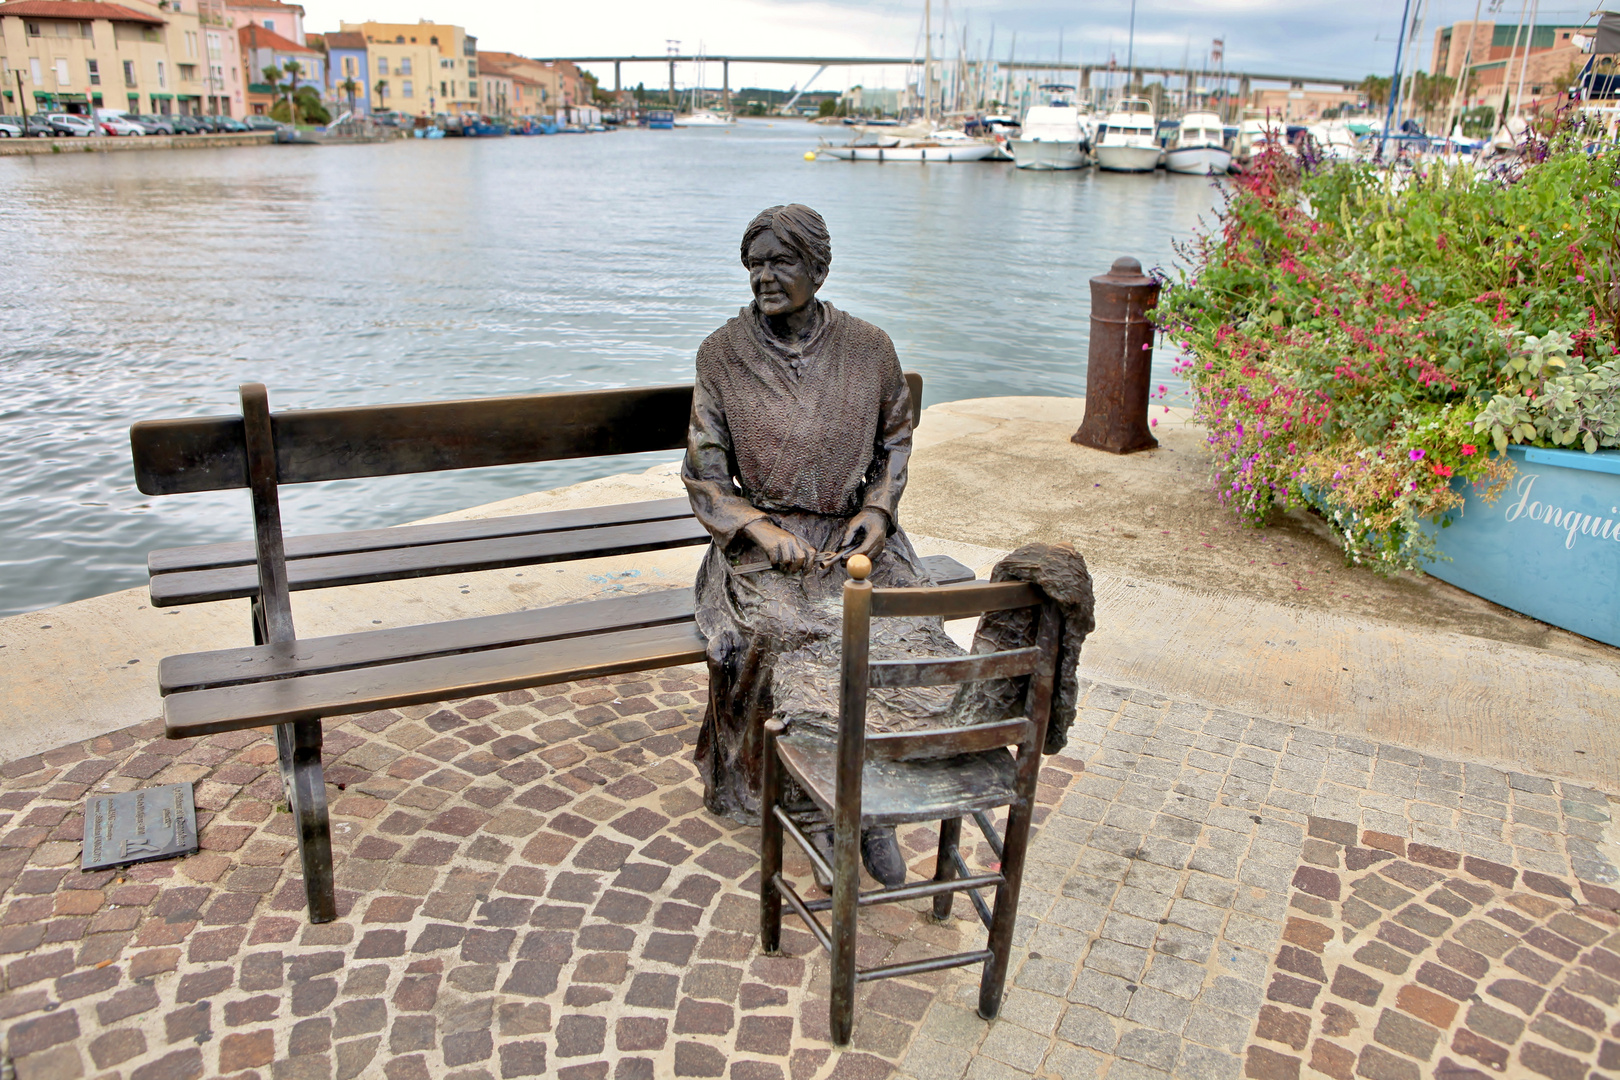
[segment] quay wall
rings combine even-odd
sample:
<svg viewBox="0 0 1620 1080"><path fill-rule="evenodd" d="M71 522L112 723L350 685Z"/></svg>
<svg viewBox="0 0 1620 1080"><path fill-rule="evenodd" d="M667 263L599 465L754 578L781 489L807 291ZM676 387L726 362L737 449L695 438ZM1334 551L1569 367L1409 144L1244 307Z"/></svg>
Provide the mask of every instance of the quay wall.
<svg viewBox="0 0 1620 1080"><path fill-rule="evenodd" d="M199 135L102 136L5 139L0 141L0 156L16 156L61 153L172 149L196 149L264 145L273 143L274 132L248 132Z"/></svg>

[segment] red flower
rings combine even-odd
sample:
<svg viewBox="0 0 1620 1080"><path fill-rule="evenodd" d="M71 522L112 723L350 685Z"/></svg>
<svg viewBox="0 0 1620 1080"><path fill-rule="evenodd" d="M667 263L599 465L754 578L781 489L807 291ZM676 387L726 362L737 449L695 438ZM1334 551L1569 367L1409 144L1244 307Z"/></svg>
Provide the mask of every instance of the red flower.
<svg viewBox="0 0 1620 1080"><path fill-rule="evenodd" d="M1461 452L1463 456L1470 456L1476 453L1477 449L1475 445L1471 444L1463 444L1461 448Z"/></svg>
<svg viewBox="0 0 1620 1080"><path fill-rule="evenodd" d="M1437 476L1448 477L1452 476L1453 471L1450 466L1442 464L1435 464L1432 469Z"/></svg>

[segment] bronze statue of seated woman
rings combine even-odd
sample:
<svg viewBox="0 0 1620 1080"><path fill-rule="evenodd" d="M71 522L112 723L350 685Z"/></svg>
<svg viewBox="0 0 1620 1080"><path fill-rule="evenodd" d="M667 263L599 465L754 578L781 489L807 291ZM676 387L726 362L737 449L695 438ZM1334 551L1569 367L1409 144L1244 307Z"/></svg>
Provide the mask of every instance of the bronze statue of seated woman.
<svg viewBox="0 0 1620 1080"><path fill-rule="evenodd" d="M898 520L897 509L906 483L912 436L911 398L893 344L883 331L816 298L831 263L830 241L824 220L811 208L796 204L765 209L747 226L740 249L755 300L704 341L697 352L695 394L683 476L695 514L714 537L696 579L698 627L708 636L709 701L695 753L711 811L742 821L757 822L763 723L773 715L772 675L779 657L838 638L845 559L858 552L872 559L874 585L895 586L931 584ZM888 885L904 880L905 865L891 830L875 830L862 839L867 870ZM934 619L902 631L923 646L959 652Z"/></svg>

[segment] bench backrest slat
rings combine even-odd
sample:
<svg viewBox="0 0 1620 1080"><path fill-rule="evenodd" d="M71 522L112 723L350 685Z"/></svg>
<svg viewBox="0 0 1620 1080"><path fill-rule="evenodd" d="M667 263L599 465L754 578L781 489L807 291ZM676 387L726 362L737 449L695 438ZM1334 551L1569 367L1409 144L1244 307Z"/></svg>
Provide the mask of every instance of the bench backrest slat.
<svg viewBox="0 0 1620 1080"><path fill-rule="evenodd" d="M272 414L278 481L285 484L473 468L530 462L672 450L686 447L692 385L662 386L340 408L283 411ZM142 421L130 428L137 488L146 495L162 495L247 487L248 477L242 418L235 416ZM920 419L921 377L908 372L915 420Z"/></svg>

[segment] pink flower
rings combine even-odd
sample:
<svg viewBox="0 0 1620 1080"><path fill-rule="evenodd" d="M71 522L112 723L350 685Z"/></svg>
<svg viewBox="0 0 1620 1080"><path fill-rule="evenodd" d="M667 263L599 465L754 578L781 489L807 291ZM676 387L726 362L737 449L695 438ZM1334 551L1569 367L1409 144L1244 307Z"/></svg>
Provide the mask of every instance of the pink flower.
<svg viewBox="0 0 1620 1080"><path fill-rule="evenodd" d="M1472 444L1463 444L1461 448L1461 452L1463 456L1470 456L1477 452L1477 447Z"/></svg>
<svg viewBox="0 0 1620 1080"><path fill-rule="evenodd" d="M1425 451L1421 449L1414 449L1409 452L1409 457L1413 462L1422 460L1425 455Z"/></svg>
<svg viewBox="0 0 1620 1080"><path fill-rule="evenodd" d="M1155 427L1157 426L1158 420L1155 418L1150 420L1150 426Z"/></svg>
<svg viewBox="0 0 1620 1080"><path fill-rule="evenodd" d="M1584 283L1586 279L1584 275L1577 275L1575 280L1579 283Z"/></svg>

